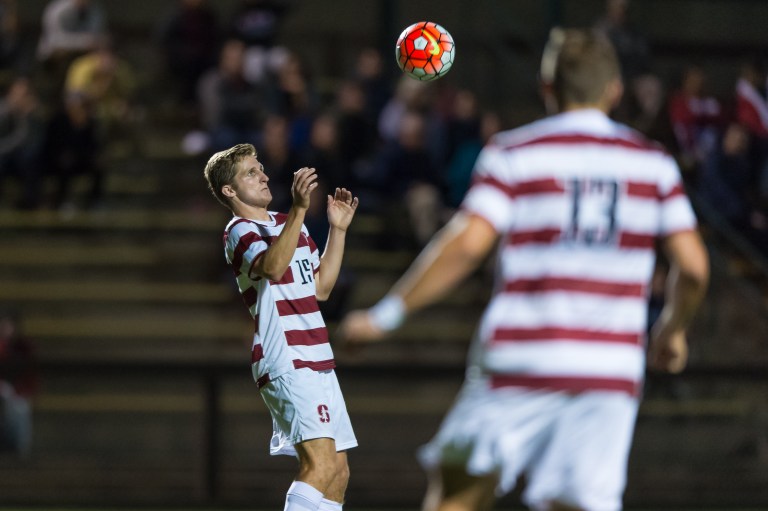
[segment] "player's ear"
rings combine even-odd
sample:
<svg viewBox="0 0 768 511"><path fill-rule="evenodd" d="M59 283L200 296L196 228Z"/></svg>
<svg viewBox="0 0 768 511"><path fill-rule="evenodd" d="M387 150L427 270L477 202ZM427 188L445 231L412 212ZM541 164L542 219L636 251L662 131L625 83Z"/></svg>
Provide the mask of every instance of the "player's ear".
<svg viewBox="0 0 768 511"><path fill-rule="evenodd" d="M540 94L545 107L545 109L548 114L554 114L559 111L558 102L555 94L554 93L554 88L552 84L548 82L540 81Z"/></svg>
<svg viewBox="0 0 768 511"><path fill-rule="evenodd" d="M619 77L610 81L606 86L604 96L610 111L618 106L624 93L624 86L622 81Z"/></svg>
<svg viewBox="0 0 768 511"><path fill-rule="evenodd" d="M230 198L232 198L236 196L236 191L232 186L231 184L226 184L222 186L221 191L224 196Z"/></svg>

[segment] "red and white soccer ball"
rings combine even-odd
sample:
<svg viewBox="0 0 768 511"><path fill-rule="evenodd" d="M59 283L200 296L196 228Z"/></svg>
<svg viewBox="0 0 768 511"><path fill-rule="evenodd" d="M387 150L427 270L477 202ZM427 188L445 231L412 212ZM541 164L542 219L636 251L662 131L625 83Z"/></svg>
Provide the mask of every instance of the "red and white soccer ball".
<svg viewBox="0 0 768 511"><path fill-rule="evenodd" d="M397 41L396 48L396 60L402 71L415 79L423 81L430 81L444 76L450 69L453 63L455 54L455 45L452 37L445 28L433 22L423 21L411 25L402 32Z"/></svg>

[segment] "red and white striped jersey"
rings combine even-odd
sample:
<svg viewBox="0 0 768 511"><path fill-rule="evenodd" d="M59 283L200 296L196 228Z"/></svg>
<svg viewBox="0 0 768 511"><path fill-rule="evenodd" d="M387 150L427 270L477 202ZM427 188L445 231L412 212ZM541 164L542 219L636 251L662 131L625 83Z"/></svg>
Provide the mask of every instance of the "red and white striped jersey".
<svg viewBox="0 0 768 511"><path fill-rule="evenodd" d="M636 394L644 374L648 287L655 260L655 240L670 234L697 228L695 216L683 189L677 163L658 146L632 130L611 120L599 110L581 110L560 114L495 136L477 158L473 183L462 204L464 210L488 220L500 234L494 294L481 320L470 354L470 366L490 375L494 385L568 390L611 390Z"/></svg>
<svg viewBox="0 0 768 511"><path fill-rule="evenodd" d="M227 225L224 236L225 255L236 276L238 287L254 321L255 330L252 348L252 371L259 387L288 371L305 367L315 370L333 369L335 365L326 327L316 299L315 275L320 267L319 251L303 224L291 263L279 281L273 281L251 274L252 265L259 255L266 251L282 231L288 215L270 212L271 221L257 221L235 216Z"/></svg>

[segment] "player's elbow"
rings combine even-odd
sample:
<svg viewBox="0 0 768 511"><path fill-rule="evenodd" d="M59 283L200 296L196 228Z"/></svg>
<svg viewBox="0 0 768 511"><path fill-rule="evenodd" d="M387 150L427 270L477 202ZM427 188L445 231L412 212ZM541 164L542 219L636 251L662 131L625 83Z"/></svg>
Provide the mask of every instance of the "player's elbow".
<svg viewBox="0 0 768 511"><path fill-rule="evenodd" d="M701 292L705 291L709 284L710 270L708 254L702 243L697 249L689 252L685 258L681 258L677 263L679 274L681 279L685 280L688 286Z"/></svg>
<svg viewBox="0 0 768 511"><path fill-rule="evenodd" d="M705 290L708 285L710 273L709 256L703 241L697 232L686 232L670 237L666 243L666 251L669 258L680 277L691 287L696 289Z"/></svg>
<svg viewBox="0 0 768 511"><path fill-rule="evenodd" d="M258 261L254 266L254 271L251 273L255 273L271 281L280 281L288 269L287 265L280 264L265 258Z"/></svg>
<svg viewBox="0 0 768 511"><path fill-rule="evenodd" d="M255 269L253 273L274 282L279 282L282 278L285 273L285 269L281 272L277 270L271 270L264 268L259 269Z"/></svg>
<svg viewBox="0 0 768 511"><path fill-rule="evenodd" d="M702 251L702 254L680 267L681 276L687 280L694 287L700 290L705 290L708 286L710 274L709 265L709 259L706 251Z"/></svg>
<svg viewBox="0 0 768 511"><path fill-rule="evenodd" d="M330 296L330 290L320 290L319 287L316 291L316 298L318 302L323 302L328 300Z"/></svg>

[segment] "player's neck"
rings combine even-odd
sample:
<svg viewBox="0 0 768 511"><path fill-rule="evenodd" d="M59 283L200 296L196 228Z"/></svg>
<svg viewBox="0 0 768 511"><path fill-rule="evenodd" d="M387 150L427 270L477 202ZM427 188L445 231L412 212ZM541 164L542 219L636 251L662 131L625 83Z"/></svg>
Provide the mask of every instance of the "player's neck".
<svg viewBox="0 0 768 511"><path fill-rule="evenodd" d="M597 110L607 115L608 115L611 110L604 105L600 103L568 103L562 110L562 112L587 111L585 110Z"/></svg>
<svg viewBox="0 0 768 511"><path fill-rule="evenodd" d="M243 218L260 221L268 221L271 219L267 207L259 207L251 206L240 203L241 204L234 205L232 209L233 213L237 216Z"/></svg>

